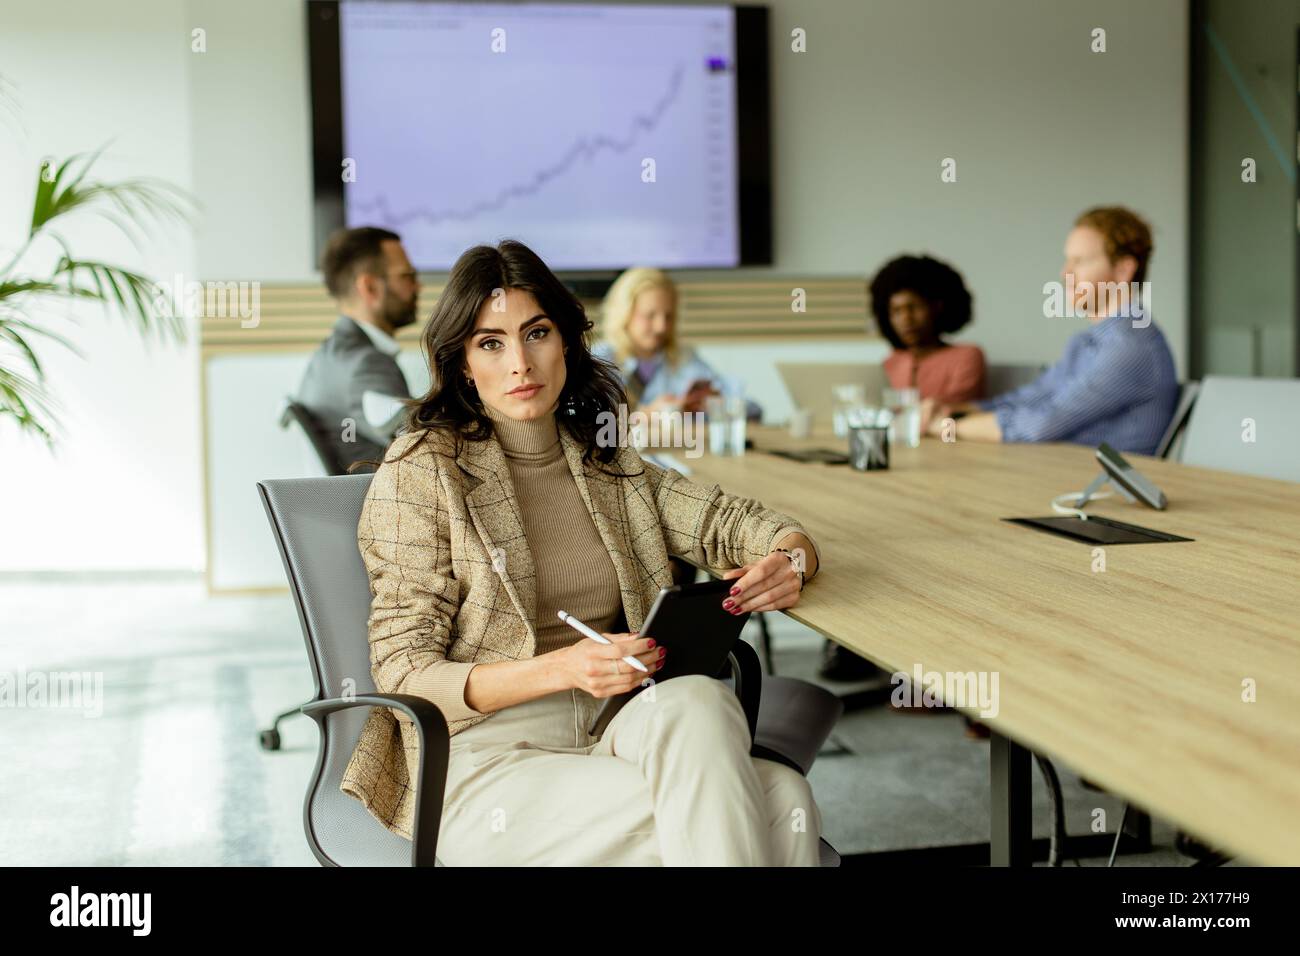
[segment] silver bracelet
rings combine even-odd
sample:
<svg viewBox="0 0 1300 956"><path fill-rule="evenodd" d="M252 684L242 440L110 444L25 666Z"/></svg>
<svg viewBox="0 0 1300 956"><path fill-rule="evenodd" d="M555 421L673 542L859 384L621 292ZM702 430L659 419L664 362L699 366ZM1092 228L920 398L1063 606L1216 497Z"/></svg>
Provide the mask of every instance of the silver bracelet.
<svg viewBox="0 0 1300 956"><path fill-rule="evenodd" d="M786 548L774 548L773 553L784 553L790 561L793 568L799 574L800 582L800 591L804 590L805 578L805 573L803 569L799 567L801 562L794 552Z"/></svg>

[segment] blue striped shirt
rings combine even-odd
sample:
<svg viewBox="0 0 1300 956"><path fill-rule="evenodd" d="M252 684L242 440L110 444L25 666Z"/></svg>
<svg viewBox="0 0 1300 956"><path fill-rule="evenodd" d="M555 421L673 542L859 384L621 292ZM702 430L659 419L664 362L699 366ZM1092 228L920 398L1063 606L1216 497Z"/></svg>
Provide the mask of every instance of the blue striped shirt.
<svg viewBox="0 0 1300 956"><path fill-rule="evenodd" d="M1131 317L1115 314L1072 336L1061 359L1030 384L976 404L996 414L1004 442L1039 442L1060 441L1095 446L1104 441L1123 453L1154 454L1174 411L1179 391L1175 367L1167 342L1154 322L1135 329Z"/></svg>

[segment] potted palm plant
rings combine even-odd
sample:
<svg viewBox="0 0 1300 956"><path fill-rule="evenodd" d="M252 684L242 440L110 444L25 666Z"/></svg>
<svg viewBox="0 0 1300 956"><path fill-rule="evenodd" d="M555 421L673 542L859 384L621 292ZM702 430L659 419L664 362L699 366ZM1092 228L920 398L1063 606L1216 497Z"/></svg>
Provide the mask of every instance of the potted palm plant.
<svg viewBox="0 0 1300 956"><path fill-rule="evenodd" d="M195 206L186 193L163 181L139 178L107 182L94 179L90 174L103 149L57 161L45 160L39 168L28 233L7 250L0 246L0 419L13 419L21 432L36 435L53 449L58 426L57 401L38 355L37 341L44 340L81 354L66 333L75 323L71 305L82 300L97 303L105 312L124 318L143 338L182 343L186 335L184 316L169 308L159 308L165 298L156 294L154 281L131 269L77 254L62 234L62 227L78 216L98 215L108 220L137 247L150 227L159 223L182 224L189 222Z"/></svg>

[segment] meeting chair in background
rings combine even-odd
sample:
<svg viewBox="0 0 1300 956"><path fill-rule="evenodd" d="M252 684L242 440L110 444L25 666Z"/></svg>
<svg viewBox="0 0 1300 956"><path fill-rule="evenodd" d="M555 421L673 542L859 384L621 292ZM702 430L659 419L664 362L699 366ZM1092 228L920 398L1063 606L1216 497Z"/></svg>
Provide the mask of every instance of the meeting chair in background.
<svg viewBox="0 0 1300 956"><path fill-rule="evenodd" d="M331 440L325 433L324 428L317 418L303 405L289 397L279 422L281 429L286 429L292 424L296 424L308 440L328 476L339 476L348 474L346 466L339 457ZM276 714L271 725L259 732L259 744L264 751L278 751L281 747L280 725L286 720L302 713L302 706L298 705Z"/></svg>
<svg viewBox="0 0 1300 956"><path fill-rule="evenodd" d="M325 434L323 426L311 412L302 404L292 399L287 399L285 408L280 419L280 428L287 429L291 423L297 424L310 443L327 475L336 476L347 474L347 469L337 453L332 443Z"/></svg>
<svg viewBox="0 0 1300 956"><path fill-rule="evenodd" d="M1206 376L1201 382L1199 392L1187 424L1180 459L1184 464L1274 479L1300 482L1300 380Z"/></svg>
<svg viewBox="0 0 1300 956"><path fill-rule="evenodd" d="M1188 381L1180 385L1179 398L1174 413L1156 450L1156 457L1177 461L1181 461L1182 437L1199 393L1200 383L1196 381Z"/></svg>
<svg viewBox="0 0 1300 956"><path fill-rule="evenodd" d="M340 477L266 480L257 485L281 557L299 615L315 685L314 698L300 709L316 722L320 732L317 764L309 784L304 809L304 827L311 850L322 865L442 865L435 855L443 805L450 738L445 718L433 703L415 695L378 693L372 683L367 634L371 595L369 578L357 546L356 531L371 475L349 475ZM842 712L842 705L832 694L806 681L763 675L755 651L740 640L731 656L730 680L749 722L754 756L780 761L806 774ZM420 740L419 770L413 839L408 841L380 825L359 801L339 790L343 775L372 707L389 707L403 711L417 726ZM821 842L821 865L838 866L840 856L823 838Z"/></svg>

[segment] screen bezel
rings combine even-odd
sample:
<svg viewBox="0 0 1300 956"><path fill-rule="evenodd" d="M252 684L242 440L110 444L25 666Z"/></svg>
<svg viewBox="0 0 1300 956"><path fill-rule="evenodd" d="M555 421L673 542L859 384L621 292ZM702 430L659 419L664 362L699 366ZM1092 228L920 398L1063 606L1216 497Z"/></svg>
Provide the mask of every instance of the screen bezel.
<svg viewBox="0 0 1300 956"><path fill-rule="evenodd" d="M770 88L770 20L768 7L730 4L736 13L736 48L737 190L739 267L773 265ZM330 233L344 225L343 132L339 22L339 0L310 0L306 3L309 87L312 133L313 219L313 269L319 269L319 256ZM580 277L595 289L608 285L620 270L576 268L556 271L560 277ZM673 271L717 271L718 266L673 266ZM443 273L417 261L416 268L425 273ZM625 267L655 264L628 262Z"/></svg>

